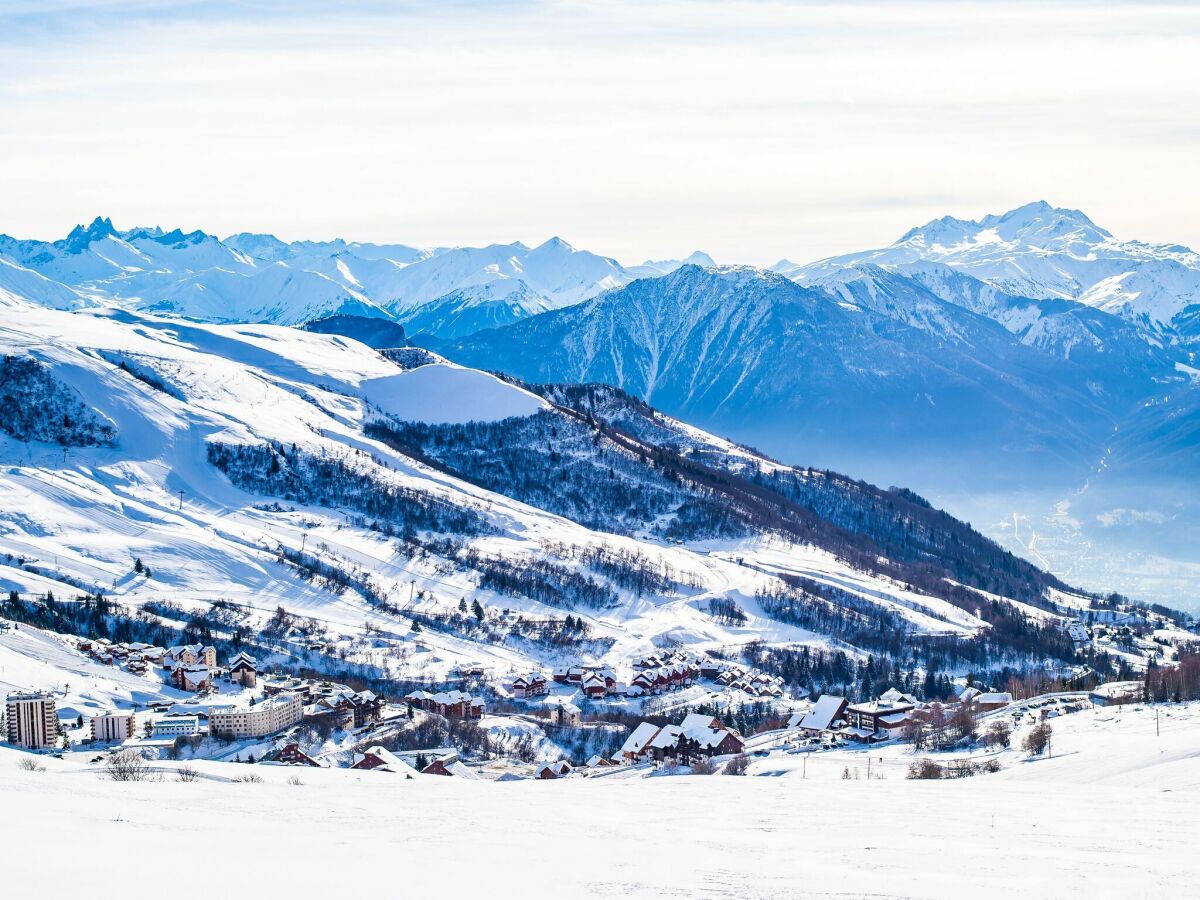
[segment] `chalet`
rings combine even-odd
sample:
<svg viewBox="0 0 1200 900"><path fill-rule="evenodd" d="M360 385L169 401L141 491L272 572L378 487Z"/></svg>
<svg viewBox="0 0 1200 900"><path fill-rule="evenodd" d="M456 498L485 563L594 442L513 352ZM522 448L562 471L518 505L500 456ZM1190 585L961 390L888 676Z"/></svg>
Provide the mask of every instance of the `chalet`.
<svg viewBox="0 0 1200 900"><path fill-rule="evenodd" d="M163 657L165 665L172 667L181 663L185 665L202 665L211 668L215 668L217 664L217 657L215 647L197 644L191 645L181 645L169 648L164 653Z"/></svg>
<svg viewBox="0 0 1200 900"><path fill-rule="evenodd" d="M314 682L308 679L292 678L277 678L265 678L262 684L263 694L268 697L283 693L296 693L306 702L310 701L314 694Z"/></svg>
<svg viewBox="0 0 1200 900"><path fill-rule="evenodd" d="M483 713L483 701L459 690L452 690L433 694L423 691L413 691L403 699L411 706L416 707L444 716L459 718L480 718Z"/></svg>
<svg viewBox="0 0 1200 900"><path fill-rule="evenodd" d="M572 684L578 685L581 684L586 673L584 668L577 666L568 668L567 673L566 682Z"/></svg>
<svg viewBox="0 0 1200 900"><path fill-rule="evenodd" d="M548 687L545 677L538 673L529 673L516 676L505 687L514 698L522 698L545 695L548 691Z"/></svg>
<svg viewBox="0 0 1200 900"><path fill-rule="evenodd" d="M1111 682L1099 685L1090 692L1089 698L1093 704L1102 706L1111 705L1119 705L1137 701L1141 699L1144 686L1141 682L1133 681Z"/></svg>
<svg viewBox="0 0 1200 900"><path fill-rule="evenodd" d="M591 699L602 699L608 694L608 686L603 677L598 674L593 672L588 675L581 683L581 689L585 696Z"/></svg>
<svg viewBox="0 0 1200 900"><path fill-rule="evenodd" d="M142 658L149 664L157 665L161 666L163 664L165 651L162 647L150 646L140 651Z"/></svg>
<svg viewBox="0 0 1200 900"><path fill-rule="evenodd" d="M641 723L626 741L621 750L621 757L624 761L633 762L650 757L659 763L666 760L677 761L686 765L700 758L742 753L745 743L737 732L724 726L719 719L701 714L693 713L686 716L681 724L658 727L648 723Z"/></svg>
<svg viewBox="0 0 1200 900"><path fill-rule="evenodd" d="M254 688L257 682L257 663L255 658L244 652L240 652L229 662L228 671L230 680L248 688Z"/></svg>
<svg viewBox="0 0 1200 900"><path fill-rule="evenodd" d="M586 767L590 769L610 768L618 765L617 763L597 754L589 758L586 762Z"/></svg>
<svg viewBox="0 0 1200 900"><path fill-rule="evenodd" d="M179 663L173 668L171 678L174 685L179 689L191 692L199 692L211 689L212 685L212 671L205 665Z"/></svg>
<svg viewBox="0 0 1200 900"><path fill-rule="evenodd" d="M659 733L660 727L643 721L633 730L622 746L619 752L619 758L626 763L633 763L639 761L649 754L648 747L650 742Z"/></svg>
<svg viewBox="0 0 1200 900"><path fill-rule="evenodd" d="M570 668L563 666L554 669L552 675L552 680L557 683L563 683L567 682Z"/></svg>
<svg viewBox="0 0 1200 900"><path fill-rule="evenodd" d="M331 713L339 728L360 728L377 721L381 718L384 701L371 691L355 692L346 687L321 698L317 701L318 709ZM411 701L411 705L421 705Z"/></svg>
<svg viewBox="0 0 1200 900"><path fill-rule="evenodd" d="M844 720L847 702L843 697L831 695L821 695L808 712L801 715L794 725L789 719L789 726L797 729L801 736L808 737L814 737L833 730Z"/></svg>
<svg viewBox="0 0 1200 900"><path fill-rule="evenodd" d="M127 661L126 666L127 671L136 675L145 675L148 669L147 664L141 655L136 653L130 655Z"/></svg>
<svg viewBox="0 0 1200 900"><path fill-rule="evenodd" d="M325 764L310 756L303 751L297 742L292 741L285 744L268 757L268 761L276 762L280 764L293 766L325 767Z"/></svg>
<svg viewBox="0 0 1200 900"><path fill-rule="evenodd" d="M702 663L699 668L699 676L706 679L713 680L717 679L721 672L721 665L715 662L707 661Z"/></svg>
<svg viewBox="0 0 1200 900"><path fill-rule="evenodd" d="M369 690L365 690L348 695L354 710L354 723L356 727L362 727L368 724L378 722L381 718L384 705L384 700Z"/></svg>
<svg viewBox="0 0 1200 900"><path fill-rule="evenodd" d="M421 770L421 774L438 775L465 778L469 780L477 780L478 776L475 772L458 760L449 761L444 759L437 759Z"/></svg>
<svg viewBox="0 0 1200 900"><path fill-rule="evenodd" d="M358 770L373 770L402 775L406 778L412 778L417 772L412 766L381 746L374 746L362 752L355 753L353 763L350 768Z"/></svg>
<svg viewBox="0 0 1200 900"><path fill-rule="evenodd" d="M581 723L581 711L579 707L565 700L550 705L549 725L557 727L578 727Z"/></svg>
<svg viewBox="0 0 1200 900"><path fill-rule="evenodd" d="M957 691L957 700L961 703L970 703L976 699L982 692L977 688L973 686L965 686L959 691Z"/></svg>
<svg viewBox="0 0 1200 900"><path fill-rule="evenodd" d="M1010 693L1006 692L989 692L978 694L973 700L972 704L977 711L984 712L1006 707L1012 703L1012 697Z"/></svg>
<svg viewBox="0 0 1200 900"><path fill-rule="evenodd" d="M638 688L640 693L653 693L656 681L656 677L652 671L644 670L635 675L630 684L631 688Z"/></svg>
<svg viewBox="0 0 1200 900"><path fill-rule="evenodd" d="M918 701L909 695L902 694L894 689L890 689L874 701L846 706L845 714L849 727L845 733L858 740L868 742L888 739L903 720L894 718L900 714L909 713L917 707Z"/></svg>

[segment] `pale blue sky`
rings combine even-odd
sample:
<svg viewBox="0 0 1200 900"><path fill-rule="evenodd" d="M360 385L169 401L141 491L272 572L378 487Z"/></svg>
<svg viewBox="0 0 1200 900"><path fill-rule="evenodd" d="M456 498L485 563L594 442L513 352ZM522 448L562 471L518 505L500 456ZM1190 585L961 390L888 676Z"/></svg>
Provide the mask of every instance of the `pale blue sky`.
<svg viewBox="0 0 1200 900"><path fill-rule="evenodd" d="M51 238L100 212L122 225L157 224L212 231L267 230L287 238L336 236L426 244L539 241L552 234L630 263L706 249L720 260L767 264L785 256L798 261L890 242L911 226L946 213L974 217L1039 198L1082 210L1120 236L1199 245L1200 13L1194 5L874 3L489 3L431 4L0 2L0 232Z"/></svg>

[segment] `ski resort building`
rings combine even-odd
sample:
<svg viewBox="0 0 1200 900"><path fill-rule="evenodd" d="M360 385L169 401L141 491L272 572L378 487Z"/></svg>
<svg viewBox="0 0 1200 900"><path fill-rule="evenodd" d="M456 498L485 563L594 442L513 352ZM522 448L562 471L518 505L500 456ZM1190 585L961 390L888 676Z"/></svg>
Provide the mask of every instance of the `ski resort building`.
<svg viewBox="0 0 1200 900"><path fill-rule="evenodd" d="M59 731L55 699L46 692L9 694L6 701L6 716L8 740L11 744L29 749L51 749L57 742Z"/></svg>
<svg viewBox="0 0 1200 900"><path fill-rule="evenodd" d="M198 716L165 716L154 723L152 733L155 738L191 737L200 733L200 720Z"/></svg>
<svg viewBox="0 0 1200 900"><path fill-rule="evenodd" d="M254 688L257 682L257 663L255 658L243 652L239 652L230 662L228 669L230 680L247 688Z"/></svg>
<svg viewBox="0 0 1200 900"><path fill-rule="evenodd" d="M113 712L94 716L91 720L92 736L94 741L105 743L123 741L136 736L136 720L133 712Z"/></svg>
<svg viewBox="0 0 1200 900"><path fill-rule="evenodd" d="M623 762L633 763L650 758L660 763L668 760L686 765L702 758L738 754L744 751L744 741L736 731L723 725L719 719L697 713L691 713L678 725L657 726L643 722L634 730L621 748L620 755Z"/></svg>
<svg viewBox="0 0 1200 900"><path fill-rule="evenodd" d="M846 733L857 740L868 741L887 739L893 729L902 727L905 720L903 715L915 709L919 703L915 698L890 689L877 700L863 703L848 705L844 711L849 727Z"/></svg>
<svg viewBox="0 0 1200 900"><path fill-rule="evenodd" d="M305 753L296 741L290 741L270 755L266 761L276 762L283 765L317 767L325 767L325 764Z"/></svg>
<svg viewBox="0 0 1200 900"><path fill-rule="evenodd" d="M581 723L581 709L569 701L563 700L557 703L552 703L549 708L549 725L556 727L578 727Z"/></svg>
<svg viewBox="0 0 1200 900"><path fill-rule="evenodd" d="M529 697L545 695L548 691L548 686L545 677L539 673L528 673L514 677L505 687L514 698L523 699Z"/></svg>
<svg viewBox="0 0 1200 900"><path fill-rule="evenodd" d="M237 709L230 707L211 710L209 723L210 733L216 736L237 739L263 737L276 733L299 722L303 715L303 707L299 696L292 694L281 694L246 709Z"/></svg>
<svg viewBox="0 0 1200 900"><path fill-rule="evenodd" d="M417 773L415 769L409 764L381 746L374 746L366 750L355 754L351 768L358 770L373 770L403 775L410 778Z"/></svg>
<svg viewBox="0 0 1200 900"><path fill-rule="evenodd" d="M833 730L836 724L844 721L847 702L843 697L832 695L822 695L807 713L797 715L794 722L789 721L789 726L796 728L802 737L814 737Z"/></svg>

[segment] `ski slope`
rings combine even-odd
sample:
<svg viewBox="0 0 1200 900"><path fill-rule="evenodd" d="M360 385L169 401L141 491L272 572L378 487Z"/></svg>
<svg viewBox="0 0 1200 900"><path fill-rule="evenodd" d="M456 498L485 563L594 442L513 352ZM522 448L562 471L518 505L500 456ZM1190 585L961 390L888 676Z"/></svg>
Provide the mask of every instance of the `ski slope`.
<svg viewBox="0 0 1200 900"><path fill-rule="evenodd" d="M208 444L297 447L314 457L336 460L378 481L474 511L487 528L462 540L481 555L509 560L547 559L576 570L582 547L631 552L674 573L676 588L646 595L618 587L618 605L598 610L579 609L597 643L584 660L615 664L671 643L705 651L750 643L827 646L827 636L773 620L760 609L754 596L779 585L779 576L802 575L895 613L916 633L972 635L987 625L970 612L874 573L857 570L826 550L770 536L686 544L596 531L429 467L364 435L364 424L380 418L434 422L493 421L547 410L546 400L486 373L440 361L405 370L353 339L269 325L211 325L114 310L70 312L25 307L0 322L0 352L37 359L117 434L115 447L68 448L0 436L0 588L32 595L76 596L83 587L131 605L160 598L198 609L218 598L236 603L263 622L279 606L313 620L331 633L363 644L370 628L382 628L402 653L371 653L356 660L387 667L386 676L442 679L464 663L498 674L579 659L574 653L526 644L494 645L443 632L412 633L408 619L383 613L355 588L331 594L280 561L279 549L306 550L345 571L357 571L393 603L434 615L455 611L463 598L478 598L486 607L544 619L561 619L565 612L522 597L480 588L478 573L435 554L406 552L396 540L354 524L348 511L249 493L234 486L207 458ZM693 428L678 425L681 438L732 453L749 468L778 466ZM720 623L708 610L714 599L732 599L748 618L741 624ZM132 571L137 558L151 569L149 577Z"/></svg>

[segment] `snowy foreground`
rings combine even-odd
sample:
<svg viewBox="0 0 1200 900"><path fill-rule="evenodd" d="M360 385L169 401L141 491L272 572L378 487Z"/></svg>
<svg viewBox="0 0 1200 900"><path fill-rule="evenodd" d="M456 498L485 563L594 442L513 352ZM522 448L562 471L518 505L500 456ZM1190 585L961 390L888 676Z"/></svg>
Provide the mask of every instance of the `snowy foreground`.
<svg viewBox="0 0 1200 900"><path fill-rule="evenodd" d="M787 753L754 762L750 777L602 778L496 783L427 776L406 780L382 773L198 762L200 781L178 783L166 762L163 782L130 784L104 780L82 753L42 759L46 772L22 771L16 751L0 750L0 842L5 858L22 862L8 869L7 896L76 897L80 884L117 864L144 886L173 883L185 873L208 885L238 884L237 896L738 897L1108 897L1192 895L1200 879L1195 843L1200 819L1200 706L1163 708L1159 736L1152 708L1090 711L1056 719L1054 759L1015 761L998 774L946 782L910 782L884 747L883 778L841 779L846 767L865 772L865 756L813 754L806 775ZM249 771L261 775L263 784L233 781Z"/></svg>

